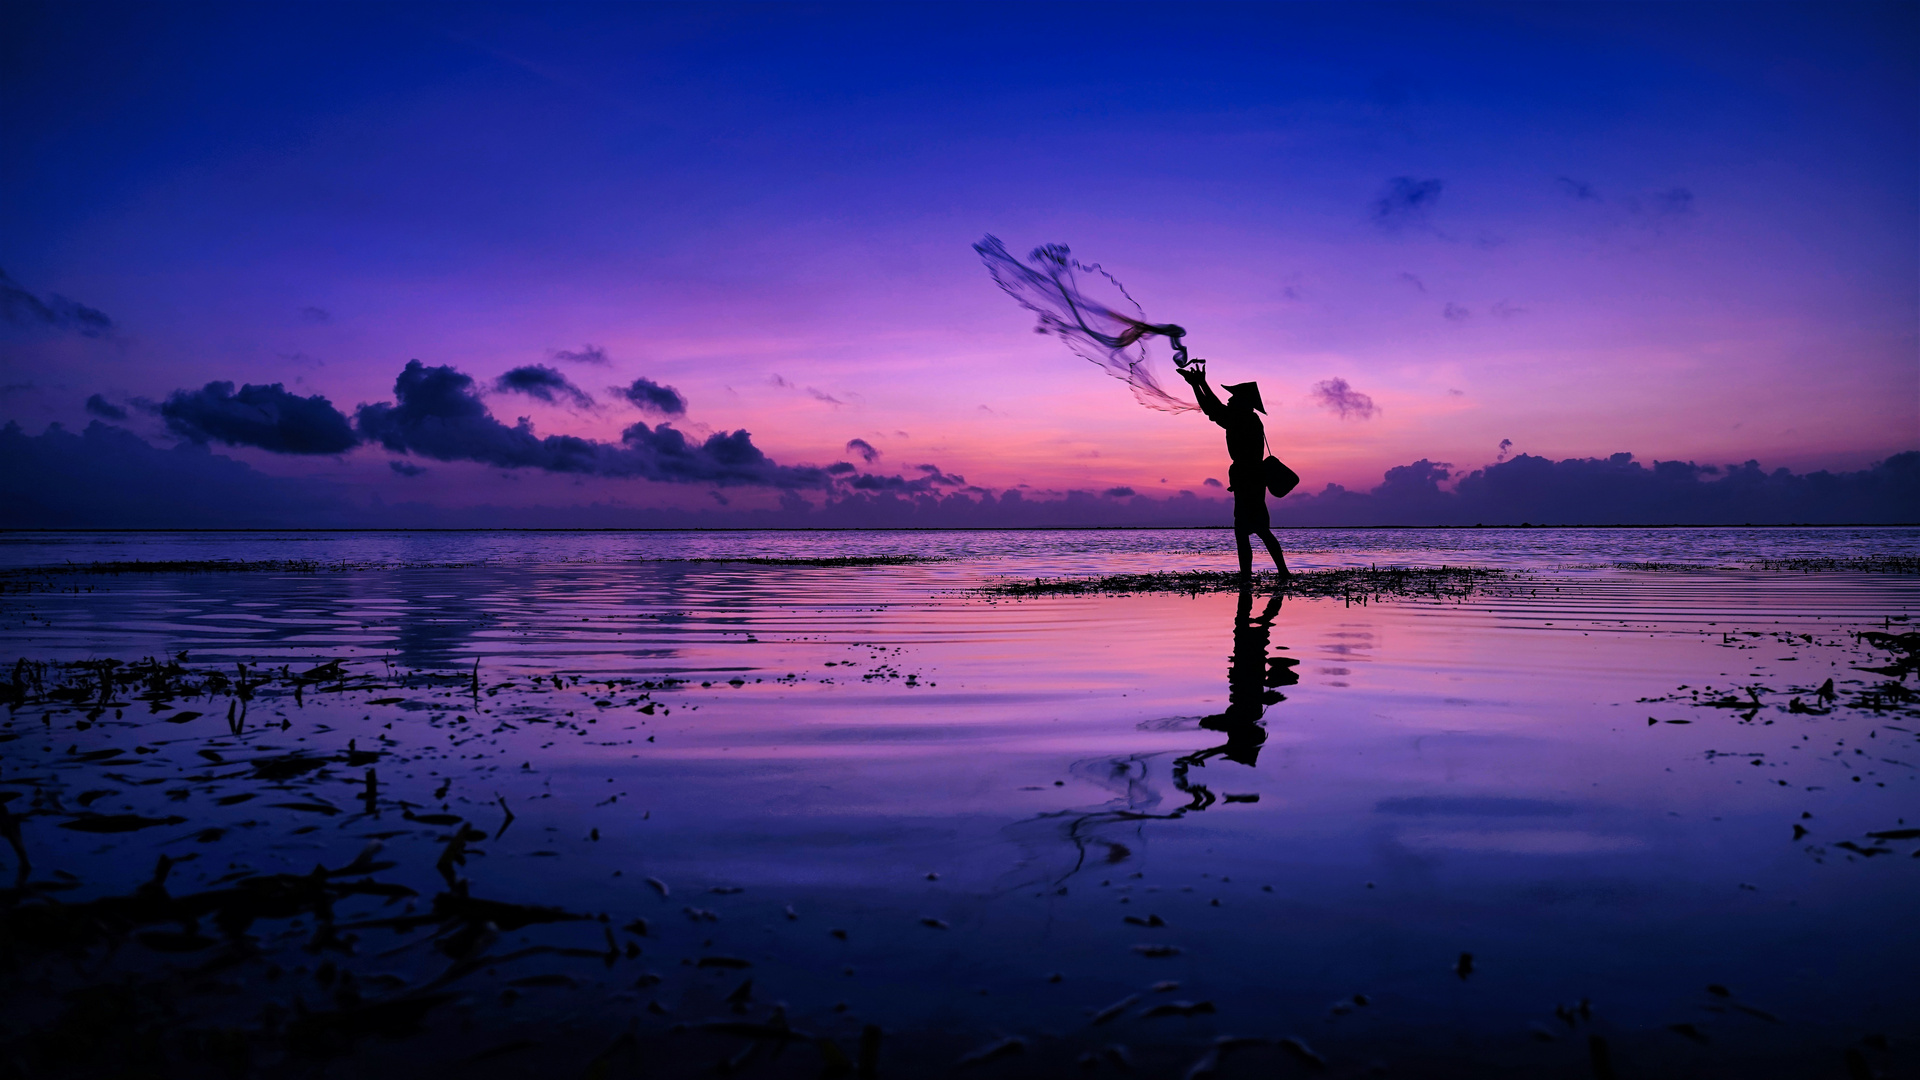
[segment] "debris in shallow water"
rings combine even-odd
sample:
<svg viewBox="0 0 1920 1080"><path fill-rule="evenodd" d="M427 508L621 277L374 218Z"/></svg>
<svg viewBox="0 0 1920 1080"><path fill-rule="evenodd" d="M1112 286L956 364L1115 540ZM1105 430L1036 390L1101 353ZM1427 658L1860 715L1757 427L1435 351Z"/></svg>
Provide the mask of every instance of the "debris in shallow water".
<svg viewBox="0 0 1920 1080"><path fill-rule="evenodd" d="M930 928L942 930L950 929L950 925L943 920L931 917L924 917L919 920L921 924Z"/></svg>
<svg viewBox="0 0 1920 1080"><path fill-rule="evenodd" d="M670 890L667 884L657 877L648 877L645 882L657 891L662 898L670 896Z"/></svg>
<svg viewBox="0 0 1920 1080"><path fill-rule="evenodd" d="M1027 1047L1026 1041L1018 1036L1011 1036L975 1050L963 1056L957 1062L962 1066L978 1064L1024 1053Z"/></svg>
<svg viewBox="0 0 1920 1080"><path fill-rule="evenodd" d="M1455 974L1464 982L1471 975L1474 969L1474 961L1473 954L1469 952L1462 952L1453 968Z"/></svg>
<svg viewBox="0 0 1920 1080"><path fill-rule="evenodd" d="M175 815L162 818L154 818L133 814L89 814L59 823L59 827L75 831L94 833L122 833L156 826L173 825L185 822L186 818Z"/></svg>
<svg viewBox="0 0 1920 1080"><path fill-rule="evenodd" d="M1140 1000L1140 996L1137 994L1126 997L1094 1013L1089 1021L1096 1026L1103 1025L1123 1014Z"/></svg>
<svg viewBox="0 0 1920 1080"><path fill-rule="evenodd" d="M1145 944L1132 946L1132 951L1144 957L1157 958L1176 956L1181 954L1183 950L1176 946L1167 945Z"/></svg>
<svg viewBox="0 0 1920 1080"><path fill-rule="evenodd" d="M1309 1068L1316 1071L1324 1069L1326 1065L1325 1059L1309 1047L1303 1040L1296 1037L1287 1037L1278 1041L1277 1045L1284 1051Z"/></svg>
<svg viewBox="0 0 1920 1080"><path fill-rule="evenodd" d="M1189 1017L1206 1014L1212 1014L1217 1010L1211 1001L1194 1002L1180 1001L1157 1003L1141 1013L1141 1018L1150 1019L1171 1016Z"/></svg>

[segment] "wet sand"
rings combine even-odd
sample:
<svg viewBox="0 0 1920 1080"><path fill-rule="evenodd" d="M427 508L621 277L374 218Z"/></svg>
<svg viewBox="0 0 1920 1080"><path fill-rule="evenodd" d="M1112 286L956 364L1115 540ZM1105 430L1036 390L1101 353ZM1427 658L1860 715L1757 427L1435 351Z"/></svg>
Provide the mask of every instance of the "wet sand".
<svg viewBox="0 0 1920 1080"><path fill-rule="evenodd" d="M375 560L223 571L13 572L0 599L10 664L0 756L7 839L5 1052L22 1075L400 1074L785 1075L1361 1075L1844 1076L1915 1068L1920 699L1913 693L1915 576L1839 569L1548 568L1405 583L1210 591L1195 580L1036 591L1020 583L1074 577L1075 566L888 559L837 565L725 561L696 562ZM1091 570L1157 571L1165 555L1089 560Z"/></svg>

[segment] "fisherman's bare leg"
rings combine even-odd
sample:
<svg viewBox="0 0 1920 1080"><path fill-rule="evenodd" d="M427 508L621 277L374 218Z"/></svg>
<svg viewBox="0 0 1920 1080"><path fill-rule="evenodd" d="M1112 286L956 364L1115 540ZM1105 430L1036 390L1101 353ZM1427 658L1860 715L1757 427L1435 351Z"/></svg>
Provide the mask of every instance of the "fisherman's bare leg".
<svg viewBox="0 0 1920 1080"><path fill-rule="evenodd" d="M1280 544L1270 528L1258 532L1275 564L1278 574L1283 577L1290 576L1290 571L1286 565ZM1243 535L1242 542L1242 568L1250 568L1250 547Z"/></svg>
<svg viewBox="0 0 1920 1080"><path fill-rule="evenodd" d="M1235 533L1236 544L1240 568L1239 573L1244 578L1250 577L1252 570L1252 556L1249 531L1236 528Z"/></svg>

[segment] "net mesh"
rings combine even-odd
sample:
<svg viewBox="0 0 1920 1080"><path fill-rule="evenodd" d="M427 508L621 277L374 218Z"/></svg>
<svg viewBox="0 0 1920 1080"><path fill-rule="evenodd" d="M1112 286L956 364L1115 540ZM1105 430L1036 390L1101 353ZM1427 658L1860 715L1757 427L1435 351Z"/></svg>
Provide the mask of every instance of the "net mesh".
<svg viewBox="0 0 1920 1080"><path fill-rule="evenodd" d="M1163 366L1147 347L1155 336L1168 338L1176 347L1186 331L1176 324L1156 324L1146 321L1143 310L1117 279L1098 265L1076 261L1066 245L1047 245L1034 249L1024 262L1010 254L999 239L990 235L974 245L998 286L1038 317L1037 332L1062 339L1073 352L1129 385L1139 403L1157 410L1176 413L1197 410L1196 403L1168 393L1155 369ZM1121 308L1131 309L1136 315L1124 314Z"/></svg>

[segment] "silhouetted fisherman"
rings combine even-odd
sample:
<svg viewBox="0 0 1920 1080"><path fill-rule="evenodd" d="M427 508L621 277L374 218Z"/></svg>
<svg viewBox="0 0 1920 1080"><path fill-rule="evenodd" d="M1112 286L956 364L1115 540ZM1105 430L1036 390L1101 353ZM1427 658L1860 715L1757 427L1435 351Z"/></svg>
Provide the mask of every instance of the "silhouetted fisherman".
<svg viewBox="0 0 1920 1080"><path fill-rule="evenodd" d="M1299 680L1293 668L1299 662L1289 657L1267 658L1272 626L1282 606L1284 592L1273 593L1259 616L1253 616L1251 586L1242 586L1237 607L1228 679L1228 703L1224 712L1201 719L1201 728L1226 733L1227 743L1178 758L1173 768L1174 783L1193 798L1191 809L1203 809L1215 799L1203 785L1190 785L1186 779L1187 769L1219 756L1252 768L1268 734L1261 723L1266 708L1285 699L1274 687L1295 685Z"/></svg>
<svg viewBox="0 0 1920 1080"><path fill-rule="evenodd" d="M1234 497L1234 528L1241 575L1250 577L1252 570L1251 536L1260 536L1282 577L1291 575L1270 523L1265 475L1266 439L1260 415L1265 411L1256 381L1223 386L1230 398L1223 404L1205 379L1205 359L1187 359L1185 346L1176 340L1174 345L1176 365L1195 391L1197 403L1206 416L1225 430L1230 461L1228 486Z"/></svg>

